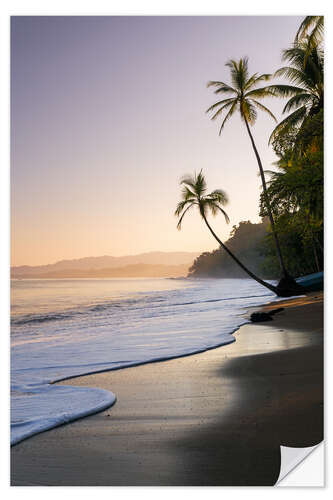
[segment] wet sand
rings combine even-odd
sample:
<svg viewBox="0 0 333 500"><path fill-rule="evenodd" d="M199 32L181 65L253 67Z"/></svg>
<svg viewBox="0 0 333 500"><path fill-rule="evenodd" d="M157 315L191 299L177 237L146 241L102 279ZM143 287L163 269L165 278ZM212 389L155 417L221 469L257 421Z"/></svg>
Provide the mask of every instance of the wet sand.
<svg viewBox="0 0 333 500"><path fill-rule="evenodd" d="M235 334L236 340L233 344L188 357L72 379L61 384L99 387L110 390L117 395L117 402L111 409L37 435L14 446L11 451L11 485L156 485L224 485L229 486L274 485L279 475L280 465L280 445L302 447L312 446L323 440L323 306L322 293L318 292L307 297L284 302L285 310L275 316L272 322L245 325ZM265 308L281 307L281 302Z"/></svg>

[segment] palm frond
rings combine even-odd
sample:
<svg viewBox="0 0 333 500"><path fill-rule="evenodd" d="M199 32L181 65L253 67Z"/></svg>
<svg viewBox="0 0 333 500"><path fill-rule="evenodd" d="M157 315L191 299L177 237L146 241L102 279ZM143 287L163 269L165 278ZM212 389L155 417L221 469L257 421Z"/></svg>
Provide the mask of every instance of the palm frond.
<svg viewBox="0 0 333 500"><path fill-rule="evenodd" d="M303 21L296 35L294 44L295 54L296 55L298 50L303 52L302 57L304 59L298 58L298 63L299 67L303 66L304 69L308 62L310 56L313 50L320 50L320 46L323 40L324 28L324 16L307 16ZM285 54L286 56L291 55L293 58L292 53L293 49ZM313 26L311 33L309 33L311 26Z"/></svg>
<svg viewBox="0 0 333 500"><path fill-rule="evenodd" d="M265 106L256 100L255 99L251 99L251 100L255 105L256 106L261 110L265 112L270 116L272 117L275 122L277 122L277 120L273 113Z"/></svg>
<svg viewBox="0 0 333 500"><path fill-rule="evenodd" d="M267 87L263 87L251 90L245 93L244 98L250 98L254 97L255 98L259 98L272 97L272 94L270 90L270 86L265 86Z"/></svg>
<svg viewBox="0 0 333 500"><path fill-rule="evenodd" d="M229 120L236 110L238 102L238 100L234 100L234 102L231 107L227 114L226 115L223 121L219 130L219 136L220 136L224 126L227 121Z"/></svg>
<svg viewBox="0 0 333 500"><path fill-rule="evenodd" d="M207 188L207 186L205 178L201 170L197 175L196 178L196 185L195 183L196 188L196 192L199 197L203 197L201 196L206 192Z"/></svg>
<svg viewBox="0 0 333 500"><path fill-rule="evenodd" d="M230 74L232 83L237 90L239 89L238 78L237 79L238 69L237 62L234 60L229 60L225 65L230 68Z"/></svg>
<svg viewBox="0 0 333 500"><path fill-rule="evenodd" d="M195 190L196 188L196 182L195 177L192 176L188 174L186 174L181 178L180 183L185 185L189 188L190 186L193 196L196 196Z"/></svg>
<svg viewBox="0 0 333 500"><path fill-rule="evenodd" d="M270 170L264 170L264 173L272 176L278 175L277 176L283 175L283 173L282 172L278 172Z"/></svg>
<svg viewBox="0 0 333 500"><path fill-rule="evenodd" d="M303 40L303 42L294 44L293 46L283 50L282 53L282 59L283 61L287 61L291 63L297 68L302 69L304 66L304 56L306 48L306 44Z"/></svg>
<svg viewBox="0 0 333 500"><path fill-rule="evenodd" d="M313 101L313 96L307 93L303 93L292 97L286 104L283 110L283 113L285 113L301 106L308 104L308 103Z"/></svg>
<svg viewBox="0 0 333 500"><path fill-rule="evenodd" d="M207 196L216 200L223 205L227 204L229 200L228 201L228 196L226 192L220 189L218 189L213 191Z"/></svg>
<svg viewBox="0 0 333 500"><path fill-rule="evenodd" d="M308 45L307 56L308 56L312 49L317 46L321 43L323 37L324 25L323 20L322 23L318 23L310 34L307 39Z"/></svg>
<svg viewBox="0 0 333 500"><path fill-rule="evenodd" d="M219 210L223 215L224 215L226 223L229 224L230 220L228 215L222 208L219 204L219 203L208 197L203 200L203 203L204 213L206 213L208 208L210 210L213 216L216 216Z"/></svg>
<svg viewBox="0 0 333 500"><path fill-rule="evenodd" d="M269 139L269 145L277 135L283 134L287 134L288 131L302 123L306 116L307 111L305 106L302 106L290 115L283 120L276 126L271 135Z"/></svg>
<svg viewBox="0 0 333 500"><path fill-rule="evenodd" d="M185 215L195 204L196 203L193 203L187 207L182 214L179 219L177 225L177 229L180 230L181 230L181 226L183 219Z"/></svg>
<svg viewBox="0 0 333 500"><path fill-rule="evenodd" d="M248 79L244 86L244 91L245 91L250 88L254 85L254 83L258 77L258 73L255 73Z"/></svg>
<svg viewBox="0 0 333 500"><path fill-rule="evenodd" d="M254 85L258 85L257 84L262 82L263 81L267 81L271 79L272 78L272 74L263 74L261 75L255 79L254 84Z"/></svg>
<svg viewBox="0 0 333 500"><path fill-rule="evenodd" d="M228 102L232 102L233 100L233 98L226 98L228 99L224 99L215 103L206 110L206 113L208 113L210 112L218 106L224 104Z"/></svg>
<svg viewBox="0 0 333 500"><path fill-rule="evenodd" d="M248 78L248 59L249 58L245 57L240 59L238 63L234 60L229 60L225 65L230 68L230 74L232 83L234 87L238 90L243 90Z"/></svg>
<svg viewBox="0 0 333 500"><path fill-rule="evenodd" d="M232 102L226 104L217 111L211 118L211 120L215 120L225 109L231 106L232 106L232 105L234 101L234 99L233 98Z"/></svg>
<svg viewBox="0 0 333 500"><path fill-rule="evenodd" d="M267 87L269 90L271 96L283 98L290 97L305 92L305 89L300 88L295 86L280 84L275 84Z"/></svg>
<svg viewBox="0 0 333 500"><path fill-rule="evenodd" d="M207 209L209 209L214 217L216 216L217 212L217 207L216 203L212 200L208 198L205 198L204 202L203 200L203 207L205 208L204 213L208 212L207 211Z"/></svg>
<svg viewBox="0 0 333 500"><path fill-rule="evenodd" d="M237 93L237 91L233 88L227 84L223 82L217 81L209 81L207 84L208 89L210 86L218 87L215 93L231 93L229 92Z"/></svg>
<svg viewBox="0 0 333 500"><path fill-rule="evenodd" d="M274 77L283 77L288 79L292 84L296 84L304 87L308 89L313 89L314 80L308 72L307 73L296 68L289 66L284 67L280 68L275 72Z"/></svg>
<svg viewBox="0 0 333 500"><path fill-rule="evenodd" d="M229 94L231 93L237 95L237 91L234 89L230 88L230 89L226 87L219 87L218 89L214 91L215 94L224 93L229 93Z"/></svg>
<svg viewBox="0 0 333 500"><path fill-rule="evenodd" d="M263 81L268 81L273 76L270 74L263 74L257 77L258 73L253 74L250 78L246 83L244 89L244 91L246 91L257 85Z"/></svg>
<svg viewBox="0 0 333 500"><path fill-rule="evenodd" d="M248 77L248 57L245 57L240 59L238 67L239 69L238 73L238 77L239 89L244 89L245 85L249 78Z"/></svg>
<svg viewBox="0 0 333 500"><path fill-rule="evenodd" d="M295 37L295 42L297 42L304 37L309 28L312 26L315 21L315 18L318 16L306 16L299 27Z"/></svg>
<svg viewBox="0 0 333 500"><path fill-rule="evenodd" d="M303 20L296 34L295 38L295 42L297 42L305 37L309 29L314 25L313 31L317 32L318 33L323 34L324 24L324 16L306 16Z"/></svg>
<svg viewBox="0 0 333 500"><path fill-rule="evenodd" d="M232 105L235 100L236 99L231 99L230 102L227 103L222 106L221 107L211 118L213 121L227 108Z"/></svg>
<svg viewBox="0 0 333 500"><path fill-rule="evenodd" d="M182 197L184 205L185 206L186 204L195 202L196 198L196 195L186 191L185 189L182 189Z"/></svg>
<svg viewBox="0 0 333 500"><path fill-rule="evenodd" d="M175 216L179 216L185 208L189 203L192 203L192 201L188 200L181 200L177 205L176 209L174 213Z"/></svg>
<svg viewBox="0 0 333 500"><path fill-rule="evenodd" d="M229 224L230 222L229 215L228 217L227 213L219 206L216 207L221 211L225 218L226 223Z"/></svg>

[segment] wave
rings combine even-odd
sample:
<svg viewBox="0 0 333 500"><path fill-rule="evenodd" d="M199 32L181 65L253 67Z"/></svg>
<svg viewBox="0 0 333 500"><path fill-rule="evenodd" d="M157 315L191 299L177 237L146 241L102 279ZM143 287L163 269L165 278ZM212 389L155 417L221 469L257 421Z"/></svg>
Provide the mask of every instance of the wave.
<svg viewBox="0 0 333 500"><path fill-rule="evenodd" d="M195 300L184 302L171 302L164 298L158 297L154 298L150 297L142 297L134 299L128 299L119 301L115 301L91 305L74 309L71 309L60 312L53 311L42 314L31 314L13 316L11 319L11 326L19 326L33 324L38 324L46 322L59 321L73 319L78 316L93 313L106 312L110 313L118 311L120 309L126 309L131 308L131 310L140 309L149 305L150 309L160 308L168 306L176 307L189 305L204 304L237 300L257 298L265 298L271 296L268 294L259 294L261 295L241 296L237 296L200 300Z"/></svg>
<svg viewBox="0 0 333 500"><path fill-rule="evenodd" d="M73 316L73 314L61 313L47 313L49 314L35 315L26 315L23 317L15 318L15 317L11 319L11 324L14 325L25 325L33 323L42 323L50 321L56 321L60 320L67 319Z"/></svg>

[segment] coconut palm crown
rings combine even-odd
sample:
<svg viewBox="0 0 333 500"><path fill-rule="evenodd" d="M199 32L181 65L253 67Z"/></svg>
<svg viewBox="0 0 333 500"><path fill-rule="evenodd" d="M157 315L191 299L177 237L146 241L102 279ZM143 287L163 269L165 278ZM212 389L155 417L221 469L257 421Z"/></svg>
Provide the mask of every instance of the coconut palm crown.
<svg viewBox="0 0 333 500"><path fill-rule="evenodd" d="M324 16L306 16L303 20L296 34L295 39L295 43L298 43L306 38L307 44L306 55L304 63L306 63L307 58L313 48L319 45L323 41L324 29Z"/></svg>
<svg viewBox="0 0 333 500"><path fill-rule="evenodd" d="M265 74L259 75L256 73L250 76L248 69L248 57L243 57L239 61L229 60L225 65L230 68L230 74L232 85L227 84L221 81L209 81L206 87L216 87L215 94L220 95L229 95L229 97L218 101L208 108L206 112L209 113L214 112L210 119L214 120L224 115L219 131L220 136L225 124L235 112L239 111L242 119L251 125L255 123L257 116L257 110L263 111L269 115L276 121L276 119L272 112L260 102L257 100L271 95L267 87L258 88L258 85L271 78L271 74Z"/></svg>
<svg viewBox="0 0 333 500"><path fill-rule="evenodd" d="M283 55L282 60L291 62L291 65L282 67L275 72L274 76L287 78L291 84L277 84L268 86L267 91L273 96L289 99L283 109L283 113L292 112L275 127L270 137L269 143L279 136L286 134L293 129L301 127L307 117L315 114L323 108L324 97L323 52L318 46L313 47L307 57L308 44L305 39L303 42L297 43L291 48L283 51Z"/></svg>
<svg viewBox="0 0 333 500"><path fill-rule="evenodd" d="M228 198L226 193L222 190L215 190L208 194L206 194L207 190L207 185L202 170L198 174L193 177L188 175L183 177L180 183L183 185L182 194L182 201L179 202L176 209L175 214L179 218L177 226L179 231L181 228L182 221L187 211L189 211L192 207L197 206L201 215L206 216L209 211L215 216L220 211L224 216L226 223L230 222L227 214L222 207L228 203Z"/></svg>

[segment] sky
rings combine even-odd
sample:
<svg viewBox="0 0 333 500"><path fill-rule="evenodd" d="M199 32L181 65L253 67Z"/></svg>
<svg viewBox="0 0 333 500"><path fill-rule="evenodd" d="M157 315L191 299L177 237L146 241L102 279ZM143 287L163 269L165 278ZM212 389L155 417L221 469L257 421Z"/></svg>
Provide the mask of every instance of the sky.
<svg viewBox="0 0 333 500"><path fill-rule="evenodd" d="M212 90L205 87L208 80L230 81L226 60L248 56L250 73L272 73L281 66L281 50L289 47L304 16L130 17L12 17L11 34L11 265L34 265L87 256L111 255L118 256L153 251L210 251L218 246L198 215L192 212L184 220L182 230L177 232L174 210L180 198L179 178L203 169L210 190L221 188L227 192L230 202L225 208L231 222L227 226L222 215L210 221L222 240L227 239L233 226L243 220L259 221L258 207L260 188L257 163L244 125L238 116L229 121L220 137L218 122L212 122L204 111L217 100ZM269 117L259 113L253 133L265 169L271 169L275 156L267 142L275 123ZM280 120L284 101L268 99L264 102Z"/></svg>

